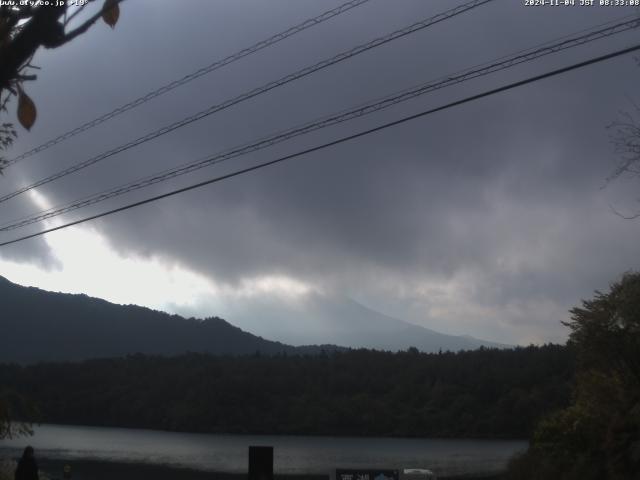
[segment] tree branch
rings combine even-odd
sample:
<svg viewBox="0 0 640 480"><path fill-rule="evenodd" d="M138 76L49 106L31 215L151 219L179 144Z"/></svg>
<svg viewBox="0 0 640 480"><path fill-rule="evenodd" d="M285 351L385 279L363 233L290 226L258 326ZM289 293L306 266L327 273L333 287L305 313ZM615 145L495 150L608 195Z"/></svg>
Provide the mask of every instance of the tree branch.
<svg viewBox="0 0 640 480"><path fill-rule="evenodd" d="M102 8L98 12L88 19L82 24L73 30L67 33L62 37L56 43L46 48L55 48L65 44L72 40L78 36L84 33L99 19L100 19L105 12L124 1L125 0L114 0L110 2L105 2Z"/></svg>
<svg viewBox="0 0 640 480"><path fill-rule="evenodd" d="M84 8L90 3L86 3L76 9L72 14L68 16L64 23L65 27L80 13L84 10Z"/></svg>
<svg viewBox="0 0 640 480"><path fill-rule="evenodd" d="M628 216L625 215L621 213L617 210L610 204L609 203L609 208L611 209L613 213L622 218L626 220L633 220L639 218L640 218L640 213L635 214Z"/></svg>
<svg viewBox="0 0 640 480"><path fill-rule="evenodd" d="M44 6L37 9L31 18L9 44L0 50L0 90L9 87L11 82L16 76L23 65L24 65L40 46L46 44L48 40L54 40L50 38L54 33L58 25L58 20L63 14L66 9L66 6Z"/></svg>

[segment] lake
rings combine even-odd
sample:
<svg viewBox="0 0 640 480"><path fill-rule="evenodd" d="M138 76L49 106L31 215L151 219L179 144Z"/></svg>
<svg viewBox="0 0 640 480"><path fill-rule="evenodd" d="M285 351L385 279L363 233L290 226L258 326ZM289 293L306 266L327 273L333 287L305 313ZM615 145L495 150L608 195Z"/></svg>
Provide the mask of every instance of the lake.
<svg viewBox="0 0 640 480"><path fill-rule="evenodd" d="M338 468L429 468L442 475L503 471L509 458L515 453L526 449L527 441L424 439L288 436L199 434L134 429L55 425L36 426L34 437L0 441L0 457L18 457L26 444L33 445L39 458L78 460L93 460L171 465L207 471L238 473L247 472L248 445L269 445L274 447L274 471L283 474L327 474Z"/></svg>

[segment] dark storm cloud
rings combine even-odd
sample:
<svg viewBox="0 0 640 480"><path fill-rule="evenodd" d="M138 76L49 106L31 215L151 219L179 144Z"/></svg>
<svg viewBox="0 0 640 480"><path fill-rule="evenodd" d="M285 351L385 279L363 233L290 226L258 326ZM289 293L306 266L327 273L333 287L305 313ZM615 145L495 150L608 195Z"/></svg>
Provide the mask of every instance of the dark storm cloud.
<svg viewBox="0 0 640 480"><path fill-rule="evenodd" d="M115 248L126 254L158 256L231 284L258 275L285 275L348 293L386 290L379 285L415 285L472 271L478 288L465 301L497 309L512 303L550 302L567 309L629 268L638 268L640 224L622 221L607 208L616 186L599 189L614 165L604 126L625 106L640 73L631 58L623 58L446 111L351 143L103 220L96 224ZM270 133L590 26L632 11L576 8L526 8L519 2L499 1L257 98L41 189L51 203L61 203ZM194 2L186 10L175 2L125 4L115 33L99 27L64 49L40 55L41 75L32 88L41 113L35 132L20 136L19 152L169 81L339 3L315 2ZM449 1L391 3L373 0L370 4L194 83L23 163L8 173L2 189L28 182L218 102L362 42L453 6ZM299 149L373 125L629 44L636 32L433 94L381 114L309 136L173 182L175 187ZM15 217L32 210L25 198L9 204ZM170 188L163 184L128 198L135 199Z"/></svg>
<svg viewBox="0 0 640 480"><path fill-rule="evenodd" d="M31 263L46 270L62 268L62 266L53 254L47 243L42 239L37 239L28 243L21 243L6 247L0 253L0 259L8 260L19 263Z"/></svg>

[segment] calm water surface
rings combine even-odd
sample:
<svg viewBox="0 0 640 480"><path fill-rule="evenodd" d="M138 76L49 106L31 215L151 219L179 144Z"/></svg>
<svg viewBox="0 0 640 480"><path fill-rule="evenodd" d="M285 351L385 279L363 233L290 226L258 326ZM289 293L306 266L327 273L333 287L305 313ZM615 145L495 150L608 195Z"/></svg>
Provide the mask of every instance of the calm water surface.
<svg viewBox="0 0 640 480"><path fill-rule="evenodd" d="M287 436L193 434L131 429L54 425L42 425L36 428L34 437L0 441L0 456L17 456L27 443L33 445L39 457L70 459L89 459L122 462L137 462L178 466L208 471L247 472L248 445L270 445L274 447L274 470L278 473L329 473L336 468L430 468L442 475L500 471L505 468L507 460L515 453L524 450L528 444L524 441L464 440Z"/></svg>

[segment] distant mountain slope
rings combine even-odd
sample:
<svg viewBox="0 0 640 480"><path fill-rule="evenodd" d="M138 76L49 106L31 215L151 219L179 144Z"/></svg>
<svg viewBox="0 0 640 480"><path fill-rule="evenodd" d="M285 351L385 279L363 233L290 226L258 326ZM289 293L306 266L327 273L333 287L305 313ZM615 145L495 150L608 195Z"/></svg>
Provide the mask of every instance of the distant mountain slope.
<svg viewBox="0 0 640 480"><path fill-rule="evenodd" d="M341 338L341 344L357 347L364 347L395 351L408 349L410 347L415 347L422 351L427 352L470 350L476 349L482 346L489 348L503 348L508 346L475 338L468 335L457 336L445 334L395 318L388 316L364 306L350 299L344 299L317 306L324 309L327 319L332 319L335 324L340 318L349 320L341 322L342 328L338 335L333 338Z"/></svg>
<svg viewBox="0 0 640 480"><path fill-rule="evenodd" d="M210 318L203 320L189 319L133 305L122 306L88 296L48 292L36 288L19 286L0 276L0 362L12 362L27 363L39 361L68 360L120 356L136 353L174 355L189 352L202 352L217 354L251 354L257 351L266 354L285 353L317 353L321 347L294 347L277 342L269 341L246 332L219 318Z"/></svg>
<svg viewBox="0 0 640 480"><path fill-rule="evenodd" d="M120 356L137 353L165 355L174 355L191 352L234 355L260 353L312 354L342 348L337 346L397 351L415 347L425 352L472 350L481 346L501 348L507 346L464 336L447 335L384 315L347 298L312 294L294 305L275 300L262 308L245 307L261 313L257 334L280 340L271 341L244 331L217 317L202 320L183 317L132 305L119 305L84 295L57 293L17 285L0 276L0 362L30 363L40 361L76 360ZM234 319L240 321L243 316L240 312Z"/></svg>
<svg viewBox="0 0 640 480"><path fill-rule="evenodd" d="M489 348L503 348L511 346L478 339L467 335L458 336L445 334L391 317L366 307L347 297L314 293L310 293L303 298L290 302L275 299L254 304L249 301L238 304L235 310L229 316L237 324L260 335L267 336L289 344L298 345L313 343L322 343L342 345L357 348L369 348L394 351L405 350L413 346L424 352L471 350L483 346ZM262 312L260 322L256 322L251 314L256 311Z"/></svg>

